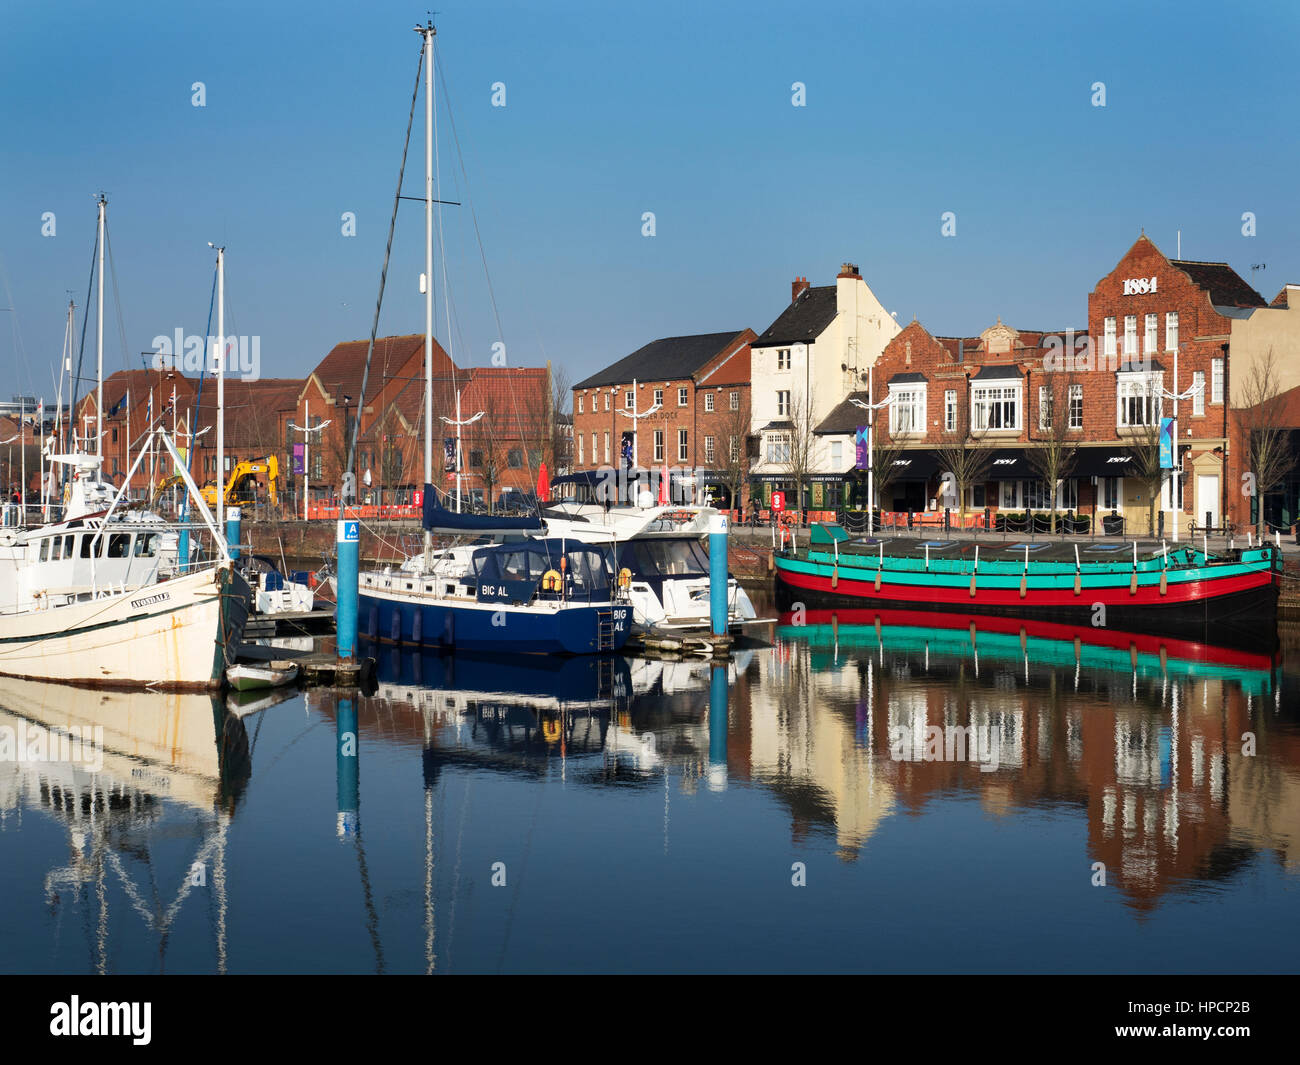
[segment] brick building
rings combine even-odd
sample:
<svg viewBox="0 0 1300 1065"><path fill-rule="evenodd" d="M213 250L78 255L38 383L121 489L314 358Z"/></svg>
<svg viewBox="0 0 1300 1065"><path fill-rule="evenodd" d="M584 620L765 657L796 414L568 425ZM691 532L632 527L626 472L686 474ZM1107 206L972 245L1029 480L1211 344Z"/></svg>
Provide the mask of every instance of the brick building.
<svg viewBox="0 0 1300 1065"><path fill-rule="evenodd" d="M936 337L914 320L887 345L874 370L877 392L887 389L894 402L876 417L876 443L894 470L879 498L883 510L921 510L939 506L944 475L956 448L980 449L980 476L966 486L960 502L948 491L943 497L954 509L1030 511L1050 510L1054 502L1044 483L1043 456L1051 448L1066 456L1058 467L1055 509L1098 518L1109 515L1124 519L1128 533L1145 533L1149 525L1170 525L1178 514L1182 532L1190 521L1249 521L1250 501L1234 490L1245 467L1239 424L1229 402L1229 360L1234 323L1248 319L1267 305L1227 264L1168 259L1143 235L1089 294L1087 329L1053 331L1019 330L999 321L975 337ZM1160 419L1172 418L1178 393L1178 477L1159 471Z"/></svg>
<svg viewBox="0 0 1300 1065"><path fill-rule="evenodd" d="M604 466L683 467L698 469L711 498L724 506L732 505L730 485L739 482L743 499L750 419L750 346L756 335L752 329L658 339L573 386L573 469L594 470ZM626 415L650 411L657 404L659 409L635 419Z"/></svg>

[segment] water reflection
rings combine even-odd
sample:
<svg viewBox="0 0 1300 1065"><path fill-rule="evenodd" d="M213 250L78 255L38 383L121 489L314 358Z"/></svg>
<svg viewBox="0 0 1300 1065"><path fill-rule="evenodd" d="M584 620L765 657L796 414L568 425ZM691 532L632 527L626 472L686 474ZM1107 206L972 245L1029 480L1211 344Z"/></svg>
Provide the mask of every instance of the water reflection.
<svg viewBox="0 0 1300 1065"><path fill-rule="evenodd" d="M190 909L210 906L211 953L219 973L227 964L226 835L251 773L249 739L241 718L212 695L83 691L55 684L4 678L0 680L0 828L20 826L28 810L53 820L65 833L64 860L51 861L43 877L44 903L58 928L66 910L71 923L80 922L94 972L109 972L115 932L137 946L142 938L150 941L160 971L165 968L169 940L192 895L208 896L190 903ZM166 861L156 861L156 843L166 840ZM128 912L114 911L109 898L122 899Z"/></svg>

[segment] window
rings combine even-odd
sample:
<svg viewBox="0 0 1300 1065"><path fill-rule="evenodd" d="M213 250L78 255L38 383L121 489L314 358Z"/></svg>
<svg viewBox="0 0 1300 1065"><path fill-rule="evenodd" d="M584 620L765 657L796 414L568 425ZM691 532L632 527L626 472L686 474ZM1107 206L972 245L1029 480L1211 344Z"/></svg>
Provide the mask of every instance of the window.
<svg viewBox="0 0 1300 1065"><path fill-rule="evenodd" d="M688 405L688 389L685 387L679 387L677 401L679 407L684 407Z"/></svg>
<svg viewBox="0 0 1300 1065"><path fill-rule="evenodd" d="M1203 371L1195 371L1192 376L1193 389L1197 389L1193 397L1193 416L1203 416L1205 412L1205 375Z"/></svg>
<svg viewBox="0 0 1300 1065"><path fill-rule="evenodd" d="M1103 506L1107 509L1114 510L1118 508L1119 492L1119 477L1103 477L1102 484Z"/></svg>
<svg viewBox="0 0 1300 1065"><path fill-rule="evenodd" d="M1048 431L1052 429L1053 413L1053 397L1049 387L1044 385L1039 387L1038 404L1038 427L1040 431Z"/></svg>
<svg viewBox="0 0 1300 1065"><path fill-rule="evenodd" d="M635 397L633 391L627 390L625 393L625 409L630 410L635 410Z"/></svg>
<svg viewBox="0 0 1300 1065"><path fill-rule="evenodd" d="M49 559L50 551L50 541L48 538L42 539L41 544L39 561L44 562Z"/></svg>
<svg viewBox="0 0 1300 1065"><path fill-rule="evenodd" d="M704 440L705 462L711 465L715 462L715 437L711 436L705 436Z"/></svg>
<svg viewBox="0 0 1300 1065"><path fill-rule="evenodd" d="M584 397L579 395L577 402L577 413L581 414L584 413Z"/></svg>
<svg viewBox="0 0 1300 1065"><path fill-rule="evenodd" d="M610 460L610 434L607 430L603 435L603 459L604 463L609 464Z"/></svg>
<svg viewBox="0 0 1300 1065"><path fill-rule="evenodd" d="M838 470L843 461L843 441L832 441L830 444L830 463L833 472Z"/></svg>
<svg viewBox="0 0 1300 1065"><path fill-rule="evenodd" d="M118 442L118 429L113 427L111 435L111 442L115 444ZM110 411L110 416L114 412Z"/></svg>
<svg viewBox="0 0 1300 1065"><path fill-rule="evenodd" d="M790 462L791 448L791 437L789 433L770 433L766 435L767 453L767 462L773 464L783 464Z"/></svg>
<svg viewBox="0 0 1300 1065"><path fill-rule="evenodd" d="M890 385L889 395L894 398L890 406L890 434L894 435L925 431L925 385L897 386Z"/></svg>
<svg viewBox="0 0 1300 1065"><path fill-rule="evenodd" d="M1068 428L1074 430L1081 430L1083 426L1083 386L1079 384L1071 384L1069 388L1068 396L1069 412Z"/></svg>
<svg viewBox="0 0 1300 1065"><path fill-rule="evenodd" d="M1074 478L1067 478L1062 480L1058 488L1056 504L1058 510L1078 511L1078 480Z"/></svg>
<svg viewBox="0 0 1300 1065"><path fill-rule="evenodd" d="M471 449L469 452L469 465L471 469L481 469L483 466L484 455L482 450L478 449ZM400 463L400 452L396 456ZM400 464L398 467L400 471Z"/></svg>
<svg viewBox="0 0 1300 1065"><path fill-rule="evenodd" d="M1157 425L1161 414L1161 400L1162 374L1157 371L1153 373L1123 373L1118 375L1117 400L1117 426L1122 427L1140 427Z"/></svg>
<svg viewBox="0 0 1300 1065"><path fill-rule="evenodd" d="M1116 317L1106 317L1104 325L1104 355L1109 356L1116 356Z"/></svg>
<svg viewBox="0 0 1300 1065"><path fill-rule="evenodd" d="M704 396L704 408L706 412L714 412L714 393L706 393Z"/></svg>
<svg viewBox="0 0 1300 1065"><path fill-rule="evenodd" d="M944 428L945 432L955 432L956 428L956 401L957 393L955 389L945 390L944 405Z"/></svg>
<svg viewBox="0 0 1300 1065"><path fill-rule="evenodd" d="M653 401L655 405L662 406L663 402L664 390L661 388L655 388L653 396Z"/></svg>
<svg viewBox="0 0 1300 1065"><path fill-rule="evenodd" d="M577 459L578 465L584 464L584 438L581 434L577 434L577 440L578 450Z"/></svg>
<svg viewBox="0 0 1300 1065"><path fill-rule="evenodd" d="M1013 509L1019 506L1019 494L1020 482L1014 482L1004 481L1000 483L1000 506L1005 509Z"/></svg>
<svg viewBox="0 0 1300 1065"><path fill-rule="evenodd" d="M664 461L664 430L655 430L653 435L654 461L657 463Z"/></svg>
<svg viewBox="0 0 1300 1065"><path fill-rule="evenodd" d="M311 455L312 475L312 479L319 482L323 479L323 457L318 452Z"/></svg>
<svg viewBox="0 0 1300 1065"><path fill-rule="evenodd" d="M591 435L591 461L594 465L599 461L598 457L597 440L597 434L593 432Z"/></svg>
<svg viewBox="0 0 1300 1065"><path fill-rule="evenodd" d="M1213 358L1212 366L1211 403L1222 404L1224 400L1224 360L1220 358Z"/></svg>
<svg viewBox="0 0 1300 1065"><path fill-rule="evenodd" d="M1144 353L1149 354L1155 353L1158 348L1158 314L1150 313L1145 316Z"/></svg>
<svg viewBox="0 0 1300 1065"><path fill-rule="evenodd" d="M1018 385L972 385L972 431L1001 430L1017 430L1021 428L1020 411L1020 389Z"/></svg>
<svg viewBox="0 0 1300 1065"><path fill-rule="evenodd" d="M688 460L689 456L688 449L688 430L684 429L679 429L678 434L678 461L684 462Z"/></svg>
<svg viewBox="0 0 1300 1065"><path fill-rule="evenodd" d="M790 414L790 391L779 391L776 393L777 401L777 417L788 417Z"/></svg>
<svg viewBox="0 0 1300 1065"><path fill-rule="evenodd" d="M739 461L740 457L740 445L738 436L733 435L729 437L729 462L735 463Z"/></svg>
<svg viewBox="0 0 1300 1065"><path fill-rule="evenodd" d="M1178 349L1179 343L1179 317L1177 312L1170 312L1166 314L1166 340L1165 347L1166 351L1174 351Z"/></svg>
<svg viewBox="0 0 1300 1065"><path fill-rule="evenodd" d="M607 412L611 410L611 394L606 392L605 397L604 410Z"/></svg>
<svg viewBox="0 0 1300 1065"><path fill-rule="evenodd" d="M789 348L783 348L777 350L777 371L788 371L791 367L791 352Z"/></svg>
<svg viewBox="0 0 1300 1065"><path fill-rule="evenodd" d="M1127 315L1124 321L1125 332L1124 337L1124 356L1138 355L1137 332L1137 315Z"/></svg>
<svg viewBox="0 0 1300 1065"><path fill-rule="evenodd" d="M739 398L739 393L734 391L729 393L729 406L732 411L736 411L740 409Z"/></svg>
<svg viewBox="0 0 1300 1065"><path fill-rule="evenodd" d="M507 461L508 468L515 469L523 468L523 459L522 450L517 448L508 450Z"/></svg>
<svg viewBox="0 0 1300 1065"><path fill-rule="evenodd" d="M1039 480L1026 480L1021 482L1021 493L1024 501L1023 505L1025 509L1046 509L1050 507L1050 496L1043 481Z"/></svg>

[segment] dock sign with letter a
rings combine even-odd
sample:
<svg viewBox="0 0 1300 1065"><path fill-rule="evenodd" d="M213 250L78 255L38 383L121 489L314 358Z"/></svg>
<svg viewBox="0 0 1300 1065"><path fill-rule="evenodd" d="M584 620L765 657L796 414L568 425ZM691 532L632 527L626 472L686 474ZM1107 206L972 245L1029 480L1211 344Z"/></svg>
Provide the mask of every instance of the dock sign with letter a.
<svg viewBox="0 0 1300 1065"><path fill-rule="evenodd" d="M337 538L337 542L342 543L359 542L359 520L340 520L338 523Z"/></svg>

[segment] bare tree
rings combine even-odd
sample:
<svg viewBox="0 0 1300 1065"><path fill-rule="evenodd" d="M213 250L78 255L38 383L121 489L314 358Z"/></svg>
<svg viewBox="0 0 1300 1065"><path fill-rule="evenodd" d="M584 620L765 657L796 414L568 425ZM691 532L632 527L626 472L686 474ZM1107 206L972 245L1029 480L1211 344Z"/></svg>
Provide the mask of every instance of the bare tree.
<svg viewBox="0 0 1300 1065"><path fill-rule="evenodd" d="M802 524L806 507L806 485L814 466L817 438L815 434L816 423L812 398L799 392L791 395L789 412L790 430L789 450L784 465L795 484L795 509Z"/></svg>
<svg viewBox="0 0 1300 1065"><path fill-rule="evenodd" d="M723 483L728 490L732 509L740 509L743 505L744 488L750 467L748 440L751 414L749 388L736 389L737 405L732 409L728 395L728 407L715 422L719 429L719 440L715 450L715 461L712 465L721 472Z"/></svg>
<svg viewBox="0 0 1300 1065"><path fill-rule="evenodd" d="M946 477L949 490L945 495L951 501L951 494L955 492L957 508L964 524L967 497L971 488L988 480L992 459L992 450L986 439L986 431L975 429L971 408L969 383L965 380L959 380L952 423L947 422L947 412L936 451L939 459L941 479Z"/></svg>
<svg viewBox="0 0 1300 1065"><path fill-rule="evenodd" d="M1045 384L1039 384L1037 417L1031 424L1037 428L1028 435L1035 446L1027 450L1026 458L1031 468L1045 485L1050 498L1050 520L1052 533L1057 531L1057 486L1073 473L1078 455L1080 431L1070 427L1070 389L1077 383L1073 373L1044 373Z"/></svg>
<svg viewBox="0 0 1300 1065"><path fill-rule="evenodd" d="M1257 534L1262 540L1265 526L1264 498L1283 484L1295 465L1295 458L1290 447L1290 432L1286 425L1285 409L1274 352L1271 347L1263 360L1255 362L1243 383L1238 408L1245 440L1249 479L1245 483L1252 497Z"/></svg>

